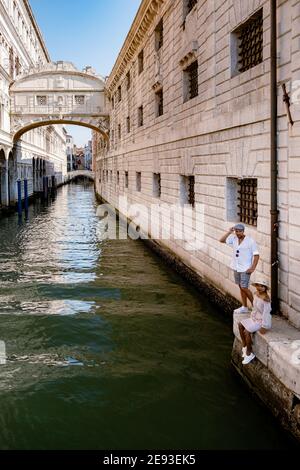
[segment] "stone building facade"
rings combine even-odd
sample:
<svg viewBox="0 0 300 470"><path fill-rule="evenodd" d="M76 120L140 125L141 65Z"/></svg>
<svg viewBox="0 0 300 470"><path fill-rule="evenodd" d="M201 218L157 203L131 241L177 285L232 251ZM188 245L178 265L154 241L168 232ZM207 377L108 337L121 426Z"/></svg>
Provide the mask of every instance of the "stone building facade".
<svg viewBox="0 0 300 470"><path fill-rule="evenodd" d="M119 209L119 196L126 196L129 204L141 203L149 208L151 204L190 205L200 204L204 209L204 245L199 250L190 250L182 240L157 240L158 244L172 252L207 283L223 293L238 298L239 294L229 268L231 251L218 241L223 233L237 221L244 221L248 234L256 239L260 249L260 259L256 275L270 276L270 0L143 0L128 35L106 84L107 97L110 110L110 140L108 144L99 134L93 133L96 170L96 190L101 197ZM300 189L299 185L300 159L300 115L297 82L300 78L300 2L295 0L277 1L278 35L278 177L279 229L279 294L281 311L296 327L300 327L300 295L298 286L300 279ZM289 123L286 106L283 100L282 83L290 94L293 125ZM151 234L151 228L141 225L141 230Z"/></svg>
<svg viewBox="0 0 300 470"><path fill-rule="evenodd" d="M22 136L21 140L14 146L10 115L11 107L9 91L11 85L16 78L27 71L51 61L38 26L35 20L28 0L0 0L0 167L1 171L0 180L1 207L15 203L16 197L16 179L28 180L28 194L41 190L43 176L56 176L58 184L63 182L66 171L66 135L61 125L50 125L31 130Z"/></svg>

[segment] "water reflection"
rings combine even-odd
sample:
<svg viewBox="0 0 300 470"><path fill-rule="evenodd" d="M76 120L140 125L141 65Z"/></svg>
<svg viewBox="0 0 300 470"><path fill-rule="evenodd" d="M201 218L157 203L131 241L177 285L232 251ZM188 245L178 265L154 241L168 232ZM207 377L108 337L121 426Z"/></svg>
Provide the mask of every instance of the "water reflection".
<svg viewBox="0 0 300 470"><path fill-rule="evenodd" d="M1 290L0 319L0 338L6 342L7 365L0 366L0 449L117 449L150 448L172 449L289 448L293 445L267 411L258 404L230 370L230 359L232 340L231 325L224 322L211 304L169 269L140 242L119 240L98 242L96 208L92 187L72 185L63 188L50 206L39 204L30 207L28 222L18 225L18 215L0 221L0 286ZM236 410L244 410L242 420Z"/></svg>

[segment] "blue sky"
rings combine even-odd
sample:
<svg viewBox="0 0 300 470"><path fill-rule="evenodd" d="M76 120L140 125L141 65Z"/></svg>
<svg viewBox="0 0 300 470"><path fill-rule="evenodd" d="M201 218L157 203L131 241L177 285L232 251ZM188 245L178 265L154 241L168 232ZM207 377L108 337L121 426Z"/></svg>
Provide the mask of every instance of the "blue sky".
<svg viewBox="0 0 300 470"><path fill-rule="evenodd" d="M109 75L131 25L140 4L142 0L30 0L31 6L43 35L47 48L53 61L62 60L70 61L81 70L85 65L90 65L102 76ZM68 126L68 130L75 138L76 144L83 145L90 137L90 130L77 126Z"/></svg>

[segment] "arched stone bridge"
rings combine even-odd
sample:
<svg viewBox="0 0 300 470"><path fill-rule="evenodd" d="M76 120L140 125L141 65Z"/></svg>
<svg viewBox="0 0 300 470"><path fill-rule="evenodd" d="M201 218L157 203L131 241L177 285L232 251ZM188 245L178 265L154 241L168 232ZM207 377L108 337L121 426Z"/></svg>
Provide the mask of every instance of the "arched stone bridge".
<svg viewBox="0 0 300 470"><path fill-rule="evenodd" d="M67 177L67 178L69 181L76 178L80 177L84 177L94 181L95 177L94 172L93 172L89 170L76 170L68 172Z"/></svg>
<svg viewBox="0 0 300 470"><path fill-rule="evenodd" d="M78 71L71 62L60 62L48 63L27 71L24 75L19 75L10 87L11 105L11 128L14 135L14 142L17 142L24 133L34 128L51 124L68 124L84 126L100 132L108 139L108 113L106 112L105 85L105 80L95 75L89 67L82 72Z"/></svg>

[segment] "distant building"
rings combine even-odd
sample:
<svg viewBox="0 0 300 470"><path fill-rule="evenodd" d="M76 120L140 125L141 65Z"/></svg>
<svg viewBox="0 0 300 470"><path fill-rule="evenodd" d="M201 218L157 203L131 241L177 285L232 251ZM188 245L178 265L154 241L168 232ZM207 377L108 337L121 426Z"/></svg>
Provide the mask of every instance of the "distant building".
<svg viewBox="0 0 300 470"><path fill-rule="evenodd" d="M74 141L73 137L69 134L67 134L66 137L66 144L67 164L67 172L75 170L76 162L75 154L74 149Z"/></svg>
<svg viewBox="0 0 300 470"><path fill-rule="evenodd" d="M92 148L92 141L90 140L87 145L84 146L85 165L85 169L90 170L92 170L93 157Z"/></svg>

